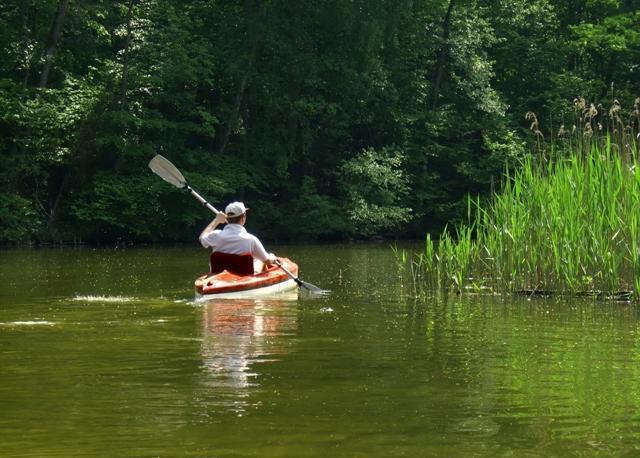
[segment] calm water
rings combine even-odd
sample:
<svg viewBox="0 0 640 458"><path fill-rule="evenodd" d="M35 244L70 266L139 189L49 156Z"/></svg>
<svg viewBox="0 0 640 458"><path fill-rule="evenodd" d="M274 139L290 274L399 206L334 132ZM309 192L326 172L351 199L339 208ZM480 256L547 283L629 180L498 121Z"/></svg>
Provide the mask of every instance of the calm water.
<svg viewBox="0 0 640 458"><path fill-rule="evenodd" d="M392 255L387 245L348 245L340 246L271 246L267 248L298 261L303 279L334 292L329 298L311 300L229 301L193 304L193 279L206 269L206 251L192 248L0 250L0 457L140 456L181 457L256 456L260 457L521 456L640 456L640 349L639 318L636 306L610 303L521 301L471 297L440 302L410 299L395 272Z"/></svg>

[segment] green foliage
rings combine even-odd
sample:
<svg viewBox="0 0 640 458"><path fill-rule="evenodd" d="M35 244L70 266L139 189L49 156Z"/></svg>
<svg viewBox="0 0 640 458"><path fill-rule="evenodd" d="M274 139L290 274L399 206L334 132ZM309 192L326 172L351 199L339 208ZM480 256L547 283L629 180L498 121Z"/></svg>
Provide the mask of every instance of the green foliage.
<svg viewBox="0 0 640 458"><path fill-rule="evenodd" d="M250 224L251 228L256 228L256 233L272 239L284 238L288 240L305 241L322 239L325 234L346 233L348 228L341 210L332 199L325 195L321 195L313 178L305 177L296 195L287 202L280 201L278 196L273 196L270 200L257 201L257 208L252 213Z"/></svg>
<svg viewBox="0 0 640 458"><path fill-rule="evenodd" d="M634 2L579 0L510 0L465 2L365 0L329 2L165 0L71 2L52 56L47 87L39 87L59 0L7 0L0 7L0 177L8 187L0 193L6 213L29 218L29 224L2 233L0 241L75 240L188 240L209 217L191 201L162 183L139 185L151 178L145 164L157 152L169 157L218 207L233 199L244 199L256 210L252 222L259 231L274 239L322 239L394 234L413 236L464 217L466 195L488 192L506 164L515 164L524 154L527 135L524 114L534 110L555 132L573 116L574 107L566 103L578 93L607 102L631 100L638 86L639 18ZM163 214L162 223L153 230L147 228L150 207ZM294 211L299 224L288 224L287 217Z"/></svg>
<svg viewBox="0 0 640 458"><path fill-rule="evenodd" d="M369 235L398 228L401 224L411 220L411 208L405 206L406 198L409 192L408 180L402 169L404 158L403 153L392 148L387 147L379 151L368 149L363 150L350 160L344 162L340 169L340 180L343 184L347 196L343 209L352 224L352 231L356 234Z"/></svg>
<svg viewBox="0 0 640 458"><path fill-rule="evenodd" d="M2 193L0 196L0 240L6 240L13 241L29 239L30 236L38 231L37 222L37 216L35 212L33 203L17 195Z"/></svg>
<svg viewBox="0 0 640 458"><path fill-rule="evenodd" d="M196 233L207 215L203 215L202 207L190 199L187 194L169 186L152 174L114 176L103 172L94 177L90 185L81 192L69 199L66 210L70 220L78 222L81 229L65 227L64 229L87 241L120 240L149 241L172 241L183 240L191 234ZM218 200L220 195L228 191L220 181L206 176L190 174L189 181L211 199Z"/></svg>

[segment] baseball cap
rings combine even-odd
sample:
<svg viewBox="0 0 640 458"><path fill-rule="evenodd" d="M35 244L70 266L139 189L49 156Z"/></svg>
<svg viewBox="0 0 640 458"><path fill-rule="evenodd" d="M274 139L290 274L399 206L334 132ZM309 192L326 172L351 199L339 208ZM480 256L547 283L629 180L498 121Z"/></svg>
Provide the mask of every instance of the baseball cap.
<svg viewBox="0 0 640 458"><path fill-rule="evenodd" d="M225 215L228 217L235 217L243 215L248 210L242 202L233 202L226 206L225 211Z"/></svg>

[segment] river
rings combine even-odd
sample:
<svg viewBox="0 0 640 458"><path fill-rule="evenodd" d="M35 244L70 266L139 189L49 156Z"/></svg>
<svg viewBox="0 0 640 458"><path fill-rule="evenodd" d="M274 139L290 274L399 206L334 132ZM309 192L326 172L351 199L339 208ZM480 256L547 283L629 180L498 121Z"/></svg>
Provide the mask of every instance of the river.
<svg viewBox="0 0 640 458"><path fill-rule="evenodd" d="M626 303L550 301L480 296L453 297L446 300L416 299L397 274L391 249L385 244L307 246L267 246L270 250L297 261L301 279L332 291L330 297L194 303L193 280L207 268L206 251L189 246L115 249L12 249L0 251L0 457L242 457L541 456L638 456L640 452L640 343L638 308Z"/></svg>

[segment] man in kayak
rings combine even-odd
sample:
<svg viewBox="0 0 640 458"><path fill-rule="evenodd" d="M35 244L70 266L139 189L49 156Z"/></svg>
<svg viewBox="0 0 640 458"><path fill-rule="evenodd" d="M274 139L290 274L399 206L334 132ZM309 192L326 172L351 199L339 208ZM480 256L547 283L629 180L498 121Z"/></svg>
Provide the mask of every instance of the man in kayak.
<svg viewBox="0 0 640 458"><path fill-rule="evenodd" d="M214 219L202 232L199 237L200 242L204 248L213 247L211 259L211 272L227 269L242 274L260 273L266 265L274 264L278 258L272 253L267 253L259 239L255 236L247 232L244 226L247 218L247 209L243 202L231 202L225 209L225 213L219 212ZM220 224L227 224L222 230L216 229Z"/></svg>

